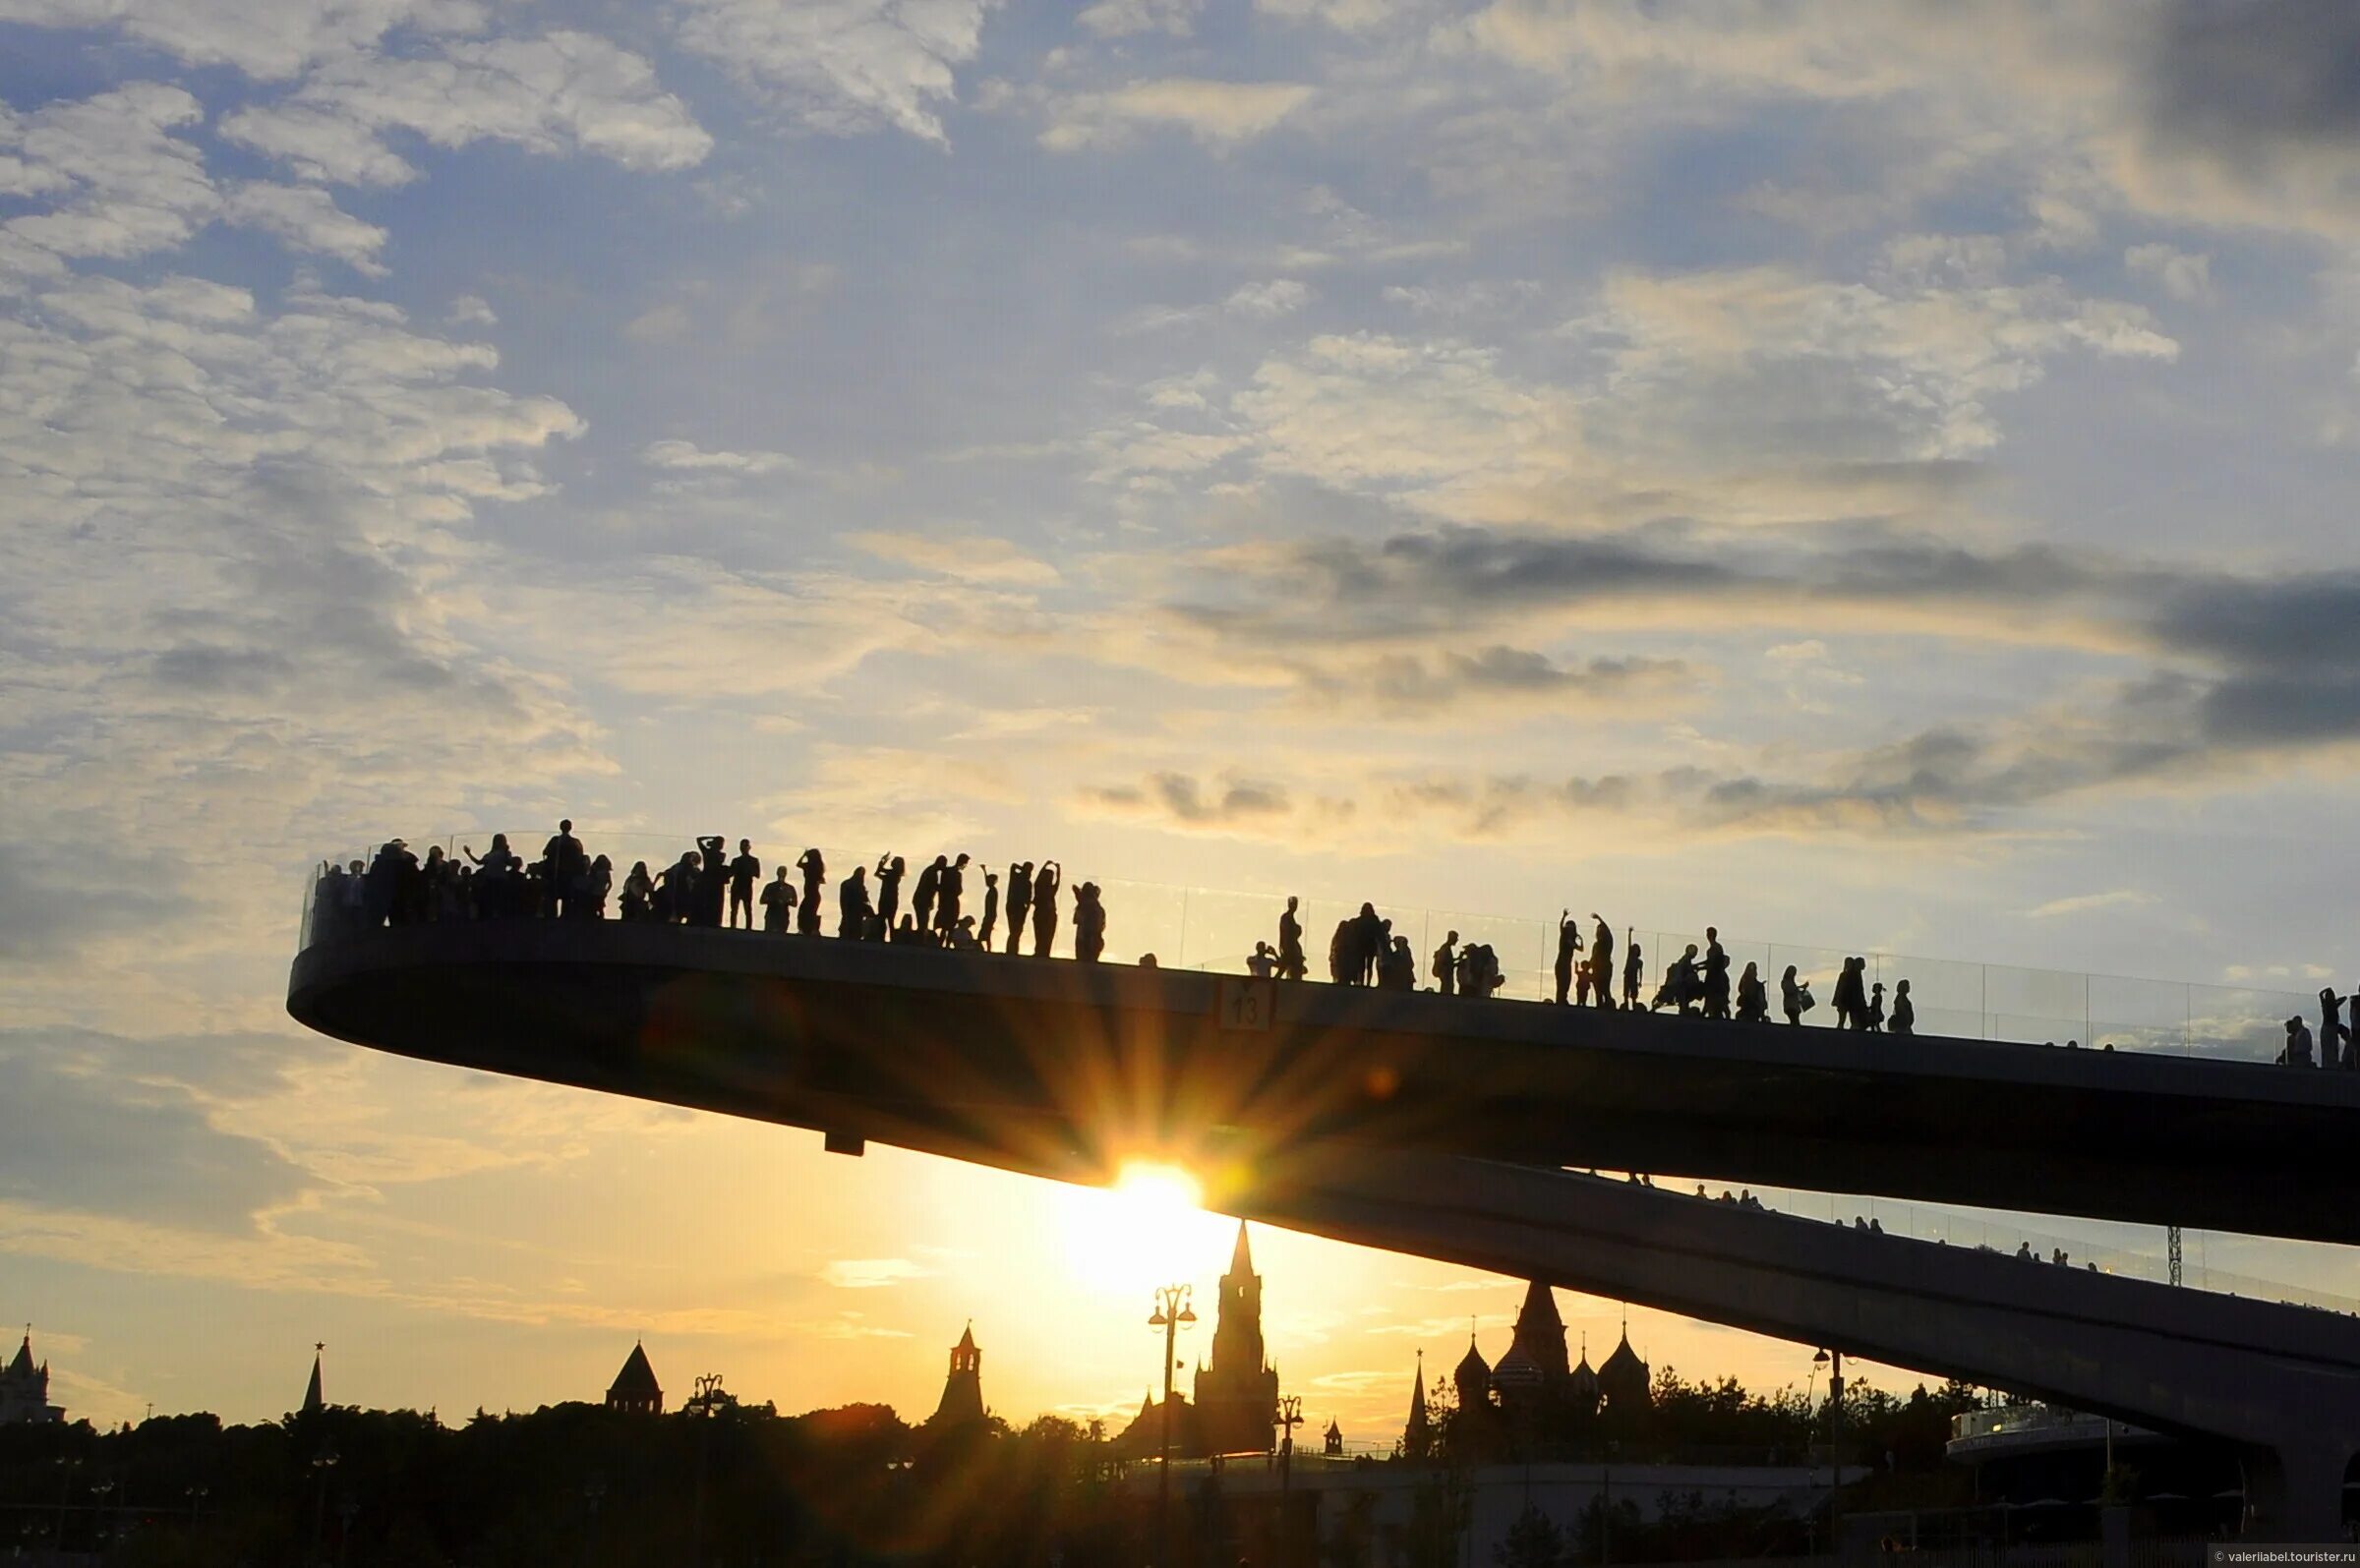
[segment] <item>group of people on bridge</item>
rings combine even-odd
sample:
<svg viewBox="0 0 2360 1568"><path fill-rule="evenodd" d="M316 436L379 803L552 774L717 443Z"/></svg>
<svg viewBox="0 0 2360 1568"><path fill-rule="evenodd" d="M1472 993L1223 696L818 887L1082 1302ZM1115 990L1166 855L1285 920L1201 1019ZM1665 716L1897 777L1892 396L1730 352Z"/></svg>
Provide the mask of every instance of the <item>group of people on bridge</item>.
<svg viewBox="0 0 2360 1568"><path fill-rule="evenodd" d="M631 922L754 929L777 935L822 936L828 866L817 846L774 867L769 881L749 840L706 835L661 870L637 860L619 882L608 854L591 855L566 819L529 863L498 833L482 855L463 843L453 855L436 843L421 858L402 838L387 840L369 860L320 864L313 917L318 931L462 920L609 918ZM918 871L904 905L907 860L892 853L854 867L838 882L836 938L1017 955L1030 934L1033 957L1048 957L1059 938L1066 874L1055 860L1014 862L1002 877L963 854L939 854ZM1771 1000L1757 964L1748 960L1735 979L1716 928L1707 927L1703 946L1691 943L1671 962L1645 1011L1673 1008L1682 1016L1768 1023ZM1557 1004L1639 1010L1646 958L1635 939L1623 941L1618 1003L1617 934L1594 910L1588 937L1568 909L1560 912L1554 973ZM1418 961L1408 937L1365 901L1357 913L1338 922L1328 946L1328 976L1335 984L1407 992L1419 989ZM1839 1027L1910 1035L1916 1024L1909 983L1864 984L1865 958L1847 958L1831 997ZM1442 996L1491 999L1506 983L1495 949L1450 931L1429 957L1426 973ZM1298 898L1289 897L1278 922L1276 945L1258 941L1246 966L1257 977L1301 981L1309 969ZM1107 912L1099 886L1086 880L1073 890L1072 954L1080 961L1098 962L1106 947ZM1781 978L1780 1006L1790 1026L1818 1005L1791 963ZM2339 1038L2349 1051L2351 1031L2330 1021L2330 1051ZM981 875L980 911L969 910L971 880Z"/></svg>
<svg viewBox="0 0 2360 1568"><path fill-rule="evenodd" d="M2316 1040L2306 1021L2298 1015L2286 1019L2286 1045L2277 1058L2277 1065L2302 1068L2360 1070L2360 990L2347 997L2339 997L2331 986L2319 992L2320 1027ZM2344 1022L2343 1013L2348 1004L2351 1022Z"/></svg>

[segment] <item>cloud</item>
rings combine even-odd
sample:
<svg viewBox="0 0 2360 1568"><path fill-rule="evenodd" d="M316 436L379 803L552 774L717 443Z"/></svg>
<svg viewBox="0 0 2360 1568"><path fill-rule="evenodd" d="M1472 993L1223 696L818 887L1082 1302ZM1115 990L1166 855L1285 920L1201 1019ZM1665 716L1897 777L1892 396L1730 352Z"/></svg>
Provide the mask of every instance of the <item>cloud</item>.
<svg viewBox="0 0 2360 1568"><path fill-rule="evenodd" d="M661 439L642 448L641 460L649 466L668 471L758 476L796 468L796 460L784 453L758 450L746 452L702 449L692 442L680 439Z"/></svg>
<svg viewBox="0 0 2360 1568"><path fill-rule="evenodd" d="M848 1289L868 1289L889 1287L914 1279L927 1277L932 1271L900 1257L831 1260L820 1272L818 1277L831 1286Z"/></svg>
<svg viewBox="0 0 2360 1568"><path fill-rule="evenodd" d="M1079 802L1086 811L1111 817L1144 821L1183 831L1226 833L1239 832L1258 837L1275 833L1297 814L1287 790L1276 784L1251 781L1209 782L1182 771L1150 773L1140 784L1106 785L1084 790Z"/></svg>
<svg viewBox="0 0 2360 1568"><path fill-rule="evenodd" d="M1307 661L1297 666L1300 693L1313 708L1363 711L1393 719L1432 715L1461 722L1504 708L1551 712L1639 705L1656 712L1696 689L1696 674L1682 661L1639 657L1596 658L1569 668L1537 651L1495 644L1471 653L1390 654L1363 664L1332 667Z"/></svg>
<svg viewBox="0 0 2360 1568"><path fill-rule="evenodd" d="M2168 244L2158 242L2130 247L2124 254L2125 267L2133 275L2155 284L2173 299L2185 302L2205 300L2212 296L2210 259L2207 255L2186 253Z"/></svg>
<svg viewBox="0 0 2360 1568"><path fill-rule="evenodd" d="M1076 16L1077 24L1095 36L1113 38L1149 32L1162 32L1178 38L1190 35L1203 0L1097 0Z"/></svg>
<svg viewBox="0 0 2360 1568"><path fill-rule="evenodd" d="M327 59L310 73L292 94L272 104L240 109L222 120L223 138L292 163L310 178L354 183L400 183L415 172L384 143L384 134L402 131L448 149L492 139L546 154L592 153L637 171L675 171L701 163L714 144L678 97L661 88L647 60L592 33L560 29L539 36L446 40L431 55L399 57L363 51Z"/></svg>
<svg viewBox="0 0 2360 1568"><path fill-rule="evenodd" d="M1271 320L1300 309L1313 295L1308 286L1295 279L1277 279L1267 283L1242 285L1223 302L1223 310L1229 314L1262 320Z"/></svg>
<svg viewBox="0 0 2360 1568"><path fill-rule="evenodd" d="M1042 145L1058 152L1116 145L1142 130L1158 127L1180 129L1207 147L1225 148L1274 130L1312 97L1315 89L1310 85L1278 82L1245 83L1174 78L1137 81L1109 90L1078 93L1058 99L1052 106L1052 123L1039 137Z"/></svg>
<svg viewBox="0 0 2360 1568"><path fill-rule="evenodd" d="M223 214L226 221L266 231L293 250L335 257L366 276L383 277L388 270L377 261L386 238L385 230L343 212L327 193L318 188L250 181L231 187L224 196Z"/></svg>
<svg viewBox="0 0 2360 1568"><path fill-rule="evenodd" d="M2118 890L2106 892L2067 897L2048 900L2023 911L2023 917L2033 919L2046 919L2109 909L2146 905L2155 901L2153 895L2130 890Z"/></svg>
<svg viewBox="0 0 2360 1568"><path fill-rule="evenodd" d="M20 1040L0 1048L0 1201L66 1212L106 1214L137 1221L235 1232L252 1229L258 1213L294 1203L312 1184L308 1174L260 1139L220 1132L186 1088L72 1072Z"/></svg>
<svg viewBox="0 0 2360 1568"><path fill-rule="evenodd" d="M937 144L947 141L939 113L956 95L956 68L974 57L991 0L809 0L785 7L766 0L687 0L677 10L676 36L682 47L713 60L800 125L829 134L849 135L889 128Z"/></svg>
<svg viewBox="0 0 2360 1568"><path fill-rule="evenodd" d="M116 29L137 41L197 65L227 64L260 79L289 78L314 60L373 44L393 29L407 27L426 33L474 31L484 24L485 9L471 0L296 0L259 7L248 0L0 0L0 21L80 29Z"/></svg>

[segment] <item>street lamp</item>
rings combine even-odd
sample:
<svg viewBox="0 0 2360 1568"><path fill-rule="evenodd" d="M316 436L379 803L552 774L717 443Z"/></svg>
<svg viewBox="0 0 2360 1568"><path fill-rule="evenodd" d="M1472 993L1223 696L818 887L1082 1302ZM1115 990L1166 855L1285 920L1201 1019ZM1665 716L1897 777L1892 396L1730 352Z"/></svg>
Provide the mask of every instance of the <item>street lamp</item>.
<svg viewBox="0 0 2360 1568"><path fill-rule="evenodd" d="M1280 1454L1281 1486L1278 1525L1279 1562L1282 1568L1288 1568L1293 1558L1290 1509L1292 1431L1302 1421L1300 1396L1290 1395L1279 1399L1277 1415L1283 1433Z"/></svg>
<svg viewBox="0 0 2360 1568"><path fill-rule="evenodd" d="M94 1498L94 1533L102 1542L107 1537L106 1526L106 1500L115 1483L110 1480L93 1483L90 1488Z"/></svg>
<svg viewBox="0 0 2360 1568"><path fill-rule="evenodd" d="M337 1465L338 1457L332 1448L324 1448L310 1461L315 1477L315 1514L311 1558L316 1565L324 1562L324 1496L329 1473Z"/></svg>
<svg viewBox="0 0 2360 1568"><path fill-rule="evenodd" d="M1163 1394L1157 1510L1157 1568L1169 1568L1169 1509L1173 1384L1176 1331L1182 1326L1198 1320L1189 1305L1191 1288L1186 1282L1157 1287L1154 1292L1154 1307L1148 1326L1163 1329Z"/></svg>
<svg viewBox="0 0 2360 1568"><path fill-rule="evenodd" d="M1838 1540L1838 1518L1841 1478L1841 1442L1844 1385L1841 1352L1833 1352L1823 1347L1814 1356L1814 1368L1823 1365L1829 1366L1828 1422L1830 1470L1829 1506L1828 1510L1831 1549L1841 1550Z"/></svg>
<svg viewBox="0 0 2360 1568"><path fill-rule="evenodd" d="M190 1520L192 1529L198 1524L203 1501L209 1492L209 1487L202 1484L186 1487L184 1494L189 1500L191 1508Z"/></svg>

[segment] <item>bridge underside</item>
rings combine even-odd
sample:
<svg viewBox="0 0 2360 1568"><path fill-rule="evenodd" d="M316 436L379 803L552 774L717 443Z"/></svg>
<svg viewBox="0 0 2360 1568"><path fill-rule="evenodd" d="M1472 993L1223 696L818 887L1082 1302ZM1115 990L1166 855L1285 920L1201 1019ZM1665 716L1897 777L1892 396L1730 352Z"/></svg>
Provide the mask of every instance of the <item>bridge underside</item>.
<svg viewBox="0 0 2360 1568"><path fill-rule="evenodd" d="M317 944L295 961L288 1010L316 1030L398 1054L806 1127L1069 1179L1099 1180L1124 1158L1150 1152L1275 1173L1308 1144L1337 1142L1529 1164L1679 1172L1733 1185L1774 1185L2338 1242L2360 1241L2360 1074L2275 1071L2247 1064L1922 1037L1910 1039L1267 981L1245 995L1258 1015L1238 1028L1241 981L1195 973L635 924L524 921L390 928Z"/></svg>

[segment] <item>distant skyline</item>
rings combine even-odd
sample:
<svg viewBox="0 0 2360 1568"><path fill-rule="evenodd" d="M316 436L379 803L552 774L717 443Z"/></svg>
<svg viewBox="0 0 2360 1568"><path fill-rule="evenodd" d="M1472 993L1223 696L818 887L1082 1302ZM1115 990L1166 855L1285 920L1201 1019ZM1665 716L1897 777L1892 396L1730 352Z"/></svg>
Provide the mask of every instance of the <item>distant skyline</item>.
<svg viewBox="0 0 2360 1568"><path fill-rule="evenodd" d="M1076 8L962 0L695 0L629 8L471 0L0 0L0 1321L33 1320L68 1410L111 1423L156 1408L271 1418L323 1339L338 1397L375 1405L537 1405L645 1332L658 1363L800 1409L866 1397L930 1409L946 1332L974 1317L1002 1410L1131 1410L1152 1373L1149 1288L1219 1273L1228 1227L887 1150L837 1160L810 1135L398 1061L302 1034L282 1009L307 868L393 834L539 837L569 814L592 842L722 831L773 863L803 848L1062 860L1075 875L1550 918L1561 906L1646 928L2316 992L2360 987L2343 853L2360 775L2360 551L2350 515L2360 387L2360 10L2327 0L1851 4L1851 0L1094 0ZM1272 1358L1317 1418L1397 1423L1415 1346L1444 1354L1512 1316L1520 1284L1257 1230ZM1634 1310L1632 1335L1653 1365L1801 1385L1810 1351ZM2192 1235L2212 1266L2360 1295L2345 1251ZM2039 1231L2159 1252L2161 1236L2060 1219ZM1616 1307L1565 1297L1567 1322L1597 1339Z"/></svg>

